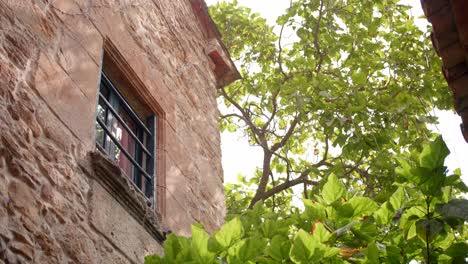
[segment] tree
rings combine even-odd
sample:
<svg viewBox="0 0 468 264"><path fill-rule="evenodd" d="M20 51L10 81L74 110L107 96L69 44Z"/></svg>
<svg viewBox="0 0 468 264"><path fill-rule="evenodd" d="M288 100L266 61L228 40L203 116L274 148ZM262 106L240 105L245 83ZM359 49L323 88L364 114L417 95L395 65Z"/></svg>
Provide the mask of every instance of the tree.
<svg viewBox="0 0 468 264"><path fill-rule="evenodd" d="M409 7L399 4L397 0L298 0L292 2L286 13L278 18L276 31L262 18L247 8L238 6L236 2L220 3L211 8L211 13L219 28L228 49L240 67L243 79L219 91L225 107L222 122L222 129L244 131L253 145L261 146L263 153L263 164L254 177L257 187L249 203L250 209L259 201L264 201L285 191L296 185L303 185L305 198L317 192L325 179L332 173L345 179L346 189L361 190L365 196L372 197L379 194L385 198L397 188L384 188L395 181L395 160L388 158L402 153L411 146L420 150L422 143L431 137L426 125L437 121L430 111L435 108L448 109L450 100L449 92L441 75L439 59L435 55L426 34L418 29L408 11Z"/></svg>
<svg viewBox="0 0 468 264"><path fill-rule="evenodd" d="M399 176L396 189L384 202L379 202L355 192L346 191L344 182L333 174L329 175L319 194L304 200L305 210L288 214L283 211L273 212L258 202L253 208L233 217L211 236L199 225L192 225L192 238L181 237L171 234L164 245L164 257L150 256L145 259L146 264L173 264L185 263L202 264L225 263L236 264L255 263L408 263L413 260L425 263L464 263L468 255L468 247L465 221L468 221L468 201L455 198L461 192L467 192L468 188L461 182L459 174L447 176L443 161L449 152L440 136L424 147L421 152L412 152L400 157L400 166L396 171Z"/></svg>

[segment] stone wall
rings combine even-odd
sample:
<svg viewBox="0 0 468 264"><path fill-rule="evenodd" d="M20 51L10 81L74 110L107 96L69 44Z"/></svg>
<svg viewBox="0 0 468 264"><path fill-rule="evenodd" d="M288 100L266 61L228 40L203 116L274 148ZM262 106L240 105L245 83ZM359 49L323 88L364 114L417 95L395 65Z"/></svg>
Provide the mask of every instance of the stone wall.
<svg viewBox="0 0 468 264"><path fill-rule="evenodd" d="M224 213L223 180L220 152L220 138L215 94L218 79L213 72L214 67L205 50L209 40L192 9L190 1L180 0L153 1L149 0L0 0L0 263L141 263L145 254L162 252L160 243L150 231L153 227L162 232L167 230L184 235L190 235L190 224L199 221L210 231L222 224ZM164 112L164 118L159 121L157 153L157 190L158 203L154 215L158 218L155 223L148 223L147 211L141 216L128 209L130 204L120 199L97 178L91 156L95 155L94 132L95 113L103 50L106 41L112 42L147 89L147 94ZM120 171L108 162L103 171L109 171L118 176Z"/></svg>

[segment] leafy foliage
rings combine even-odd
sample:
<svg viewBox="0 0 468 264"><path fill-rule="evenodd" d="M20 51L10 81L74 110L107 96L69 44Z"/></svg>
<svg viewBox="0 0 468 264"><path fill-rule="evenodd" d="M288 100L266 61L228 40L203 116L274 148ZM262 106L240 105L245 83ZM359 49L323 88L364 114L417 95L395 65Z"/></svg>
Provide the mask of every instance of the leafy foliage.
<svg viewBox="0 0 468 264"><path fill-rule="evenodd" d="M468 256L466 226L466 208L468 200L454 198L467 187L459 180L449 182L443 162L448 153L443 138L439 137L423 148L421 153L413 153L404 157L411 165L404 174L414 173L411 181L406 180L407 175L402 175L393 185L396 189L384 201L378 202L370 198L362 196L362 192L344 192L343 182L333 174L329 176L320 193L308 199L304 199L304 211L273 212L261 203L257 203L253 208L235 216L210 236L198 225L192 226L192 238L179 237L171 234L164 245L165 253L164 257L152 256L146 258L146 264L175 263L198 263L202 264L219 263L356 263L407 263L413 260L429 263L463 263ZM414 169L431 167L431 178L427 179L425 175ZM426 185L431 185L432 193L426 193ZM427 160L437 161L429 164ZM403 167L397 170L403 173Z"/></svg>
<svg viewBox="0 0 468 264"><path fill-rule="evenodd" d="M303 185L307 190L319 185L332 173L346 179L346 188L363 189L369 197L388 191L384 188L395 181L394 161L389 156L402 153L410 147L421 150L423 142L431 137L425 124L436 122L436 118L429 113L433 108L446 109L450 107L450 95L440 72L440 62L434 52L427 33L421 33L408 12L410 7L400 4L395 0L295 0L282 16L277 19L275 27L269 26L265 20L247 8L238 6L236 1L219 3L211 7L211 13L233 58L237 61L243 76L242 80L220 90L221 103L225 105L221 128L231 131L241 130L248 136L251 144L259 146L263 149L263 166L255 176L257 187L249 207L261 200L265 200L296 185ZM428 163L438 164L439 160L429 160L423 155L422 169ZM427 185L427 193L432 190Z"/></svg>

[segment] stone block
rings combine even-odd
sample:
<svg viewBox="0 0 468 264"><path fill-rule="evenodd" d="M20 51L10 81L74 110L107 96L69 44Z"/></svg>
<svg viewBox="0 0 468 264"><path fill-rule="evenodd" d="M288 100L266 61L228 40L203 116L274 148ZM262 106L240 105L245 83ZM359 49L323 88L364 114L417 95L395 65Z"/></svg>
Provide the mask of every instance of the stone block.
<svg viewBox="0 0 468 264"><path fill-rule="evenodd" d="M53 110L63 123L65 123L72 133L86 145L90 146L94 144L93 140L94 136L94 115L96 104L96 100L89 100L84 93L80 90L69 76L64 72L59 64L51 59L45 54L41 53L38 65L38 69L35 78L35 86L40 95Z"/></svg>
<svg viewBox="0 0 468 264"><path fill-rule="evenodd" d="M95 60L99 61L102 47L102 42L100 36L98 36L98 40L90 40L90 45L95 45L96 41L101 48L95 53L99 53L92 58L89 55L88 51L74 39L72 34L65 34L59 45L57 53L55 55L57 62L73 82L75 86L79 88L89 101L96 102L100 78L100 68Z"/></svg>
<svg viewBox="0 0 468 264"><path fill-rule="evenodd" d="M62 26L66 29L65 34L65 38L71 38L75 45L79 45L79 49L84 49L86 54L96 65L100 65L102 56L103 44L103 37L96 27L92 23L89 18L85 8L79 6L85 4L80 1L66 0L56 0L51 2L51 7L55 12L62 22ZM65 44L70 42L62 39L60 44Z"/></svg>
<svg viewBox="0 0 468 264"><path fill-rule="evenodd" d="M178 201L174 194L167 192L166 194L167 204L167 208L166 216L164 220L164 224L174 233L179 235L190 236L191 231L190 230L190 226L196 222L187 211L186 207Z"/></svg>

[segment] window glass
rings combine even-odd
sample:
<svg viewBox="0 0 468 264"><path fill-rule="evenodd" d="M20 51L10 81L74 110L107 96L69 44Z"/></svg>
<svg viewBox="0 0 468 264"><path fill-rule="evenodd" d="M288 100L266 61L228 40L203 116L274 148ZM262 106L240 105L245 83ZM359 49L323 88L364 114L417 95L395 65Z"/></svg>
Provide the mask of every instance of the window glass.
<svg viewBox="0 0 468 264"><path fill-rule="evenodd" d="M134 111L119 92L112 84L103 73L99 91L99 98L96 111L96 121L95 125L96 133L96 143L100 150L104 152L110 157L147 197L148 199L152 199L153 195L152 191L154 166L154 147L152 138L154 135L154 125L147 126L145 122L141 121ZM148 120L155 120L152 115Z"/></svg>

